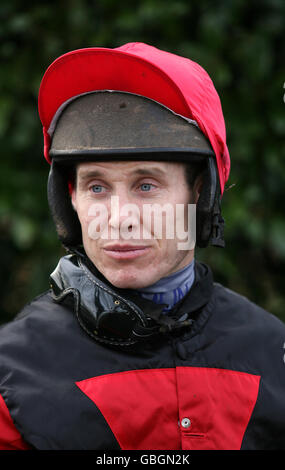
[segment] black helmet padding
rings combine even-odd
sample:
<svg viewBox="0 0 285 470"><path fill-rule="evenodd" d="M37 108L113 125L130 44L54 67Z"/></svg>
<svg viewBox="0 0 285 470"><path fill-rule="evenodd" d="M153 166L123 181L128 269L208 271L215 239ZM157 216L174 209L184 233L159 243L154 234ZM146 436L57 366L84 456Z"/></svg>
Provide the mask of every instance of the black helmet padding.
<svg viewBox="0 0 285 470"><path fill-rule="evenodd" d="M76 212L73 208L68 188L69 173L69 166L67 167L52 161L48 179L48 185L47 189L48 195L48 201L51 212L56 228L59 239L66 248L80 246L82 242L81 226Z"/></svg>

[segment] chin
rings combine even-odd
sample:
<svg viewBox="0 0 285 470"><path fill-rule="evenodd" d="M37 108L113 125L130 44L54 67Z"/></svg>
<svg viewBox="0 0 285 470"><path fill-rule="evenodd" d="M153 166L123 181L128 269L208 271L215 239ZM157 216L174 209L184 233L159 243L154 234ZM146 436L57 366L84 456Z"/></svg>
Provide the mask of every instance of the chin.
<svg viewBox="0 0 285 470"><path fill-rule="evenodd" d="M105 272L102 273L109 282L115 287L123 289L136 289L146 287L147 285L151 285L154 281L150 279L146 281L147 274L142 270L137 271L132 273L127 267L124 270L120 270L120 272L115 272L114 269L111 273Z"/></svg>

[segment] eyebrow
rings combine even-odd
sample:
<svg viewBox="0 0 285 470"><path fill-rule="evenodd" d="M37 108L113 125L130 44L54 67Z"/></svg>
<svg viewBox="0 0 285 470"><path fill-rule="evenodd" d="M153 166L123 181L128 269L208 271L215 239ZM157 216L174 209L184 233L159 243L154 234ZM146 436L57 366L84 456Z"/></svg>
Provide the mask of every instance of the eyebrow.
<svg viewBox="0 0 285 470"><path fill-rule="evenodd" d="M131 175L138 176L154 175L155 176L165 176L166 172L157 167L151 167L149 168L138 168L133 171L131 171ZM80 172L79 170L78 179L80 182L84 182L86 180L96 178L103 178L107 176L105 172L104 171L96 170L83 170Z"/></svg>
<svg viewBox="0 0 285 470"><path fill-rule="evenodd" d="M139 168L134 171L133 174L137 175L141 175L143 176L147 175L152 174L152 175L165 176L166 172L157 167L151 167L149 168Z"/></svg>
<svg viewBox="0 0 285 470"><path fill-rule="evenodd" d="M102 172L98 170L92 170L90 171L86 170L88 171L83 171L78 173L78 180L82 181L84 182L85 180L95 178L102 177L104 176L103 172Z"/></svg>

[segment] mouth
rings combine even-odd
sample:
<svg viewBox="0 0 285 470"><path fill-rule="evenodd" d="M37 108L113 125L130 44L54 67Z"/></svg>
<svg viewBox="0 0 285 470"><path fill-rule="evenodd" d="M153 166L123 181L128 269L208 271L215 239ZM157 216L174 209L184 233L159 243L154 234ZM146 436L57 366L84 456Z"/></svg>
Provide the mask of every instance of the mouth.
<svg viewBox="0 0 285 470"><path fill-rule="evenodd" d="M148 246L136 245L123 245L115 244L117 245L112 245L104 247L103 249L106 255L114 259L122 260L125 259L133 259L141 256L146 254L150 249L150 247Z"/></svg>

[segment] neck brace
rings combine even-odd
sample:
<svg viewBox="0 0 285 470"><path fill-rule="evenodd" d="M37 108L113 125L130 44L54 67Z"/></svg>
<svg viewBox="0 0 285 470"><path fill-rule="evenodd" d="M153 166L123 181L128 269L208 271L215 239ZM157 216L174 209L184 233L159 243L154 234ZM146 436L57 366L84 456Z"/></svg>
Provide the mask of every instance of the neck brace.
<svg viewBox="0 0 285 470"><path fill-rule="evenodd" d="M143 298L132 289L118 289L108 283L89 260L78 252L61 258L55 270L50 276L51 293L54 301L65 305L74 312L80 325L87 334L99 342L114 346L129 346L160 334L168 334L174 331L191 327L193 323L192 314L200 310L209 301L212 290L212 276L208 267L199 263L196 280L188 295L177 304L172 312L168 314L163 313L164 304L160 305Z"/></svg>
<svg viewBox="0 0 285 470"><path fill-rule="evenodd" d="M68 255L61 258L57 267L50 277L50 286L52 290L53 299L59 303L63 303L73 309L81 326L93 339L106 344L127 346L153 335L188 326L193 322L186 316L177 320L162 314L162 310L165 305L159 305L144 299L143 305L133 302L132 295L136 300L136 295L125 289L116 289L95 276L84 262L84 258L76 255Z"/></svg>

